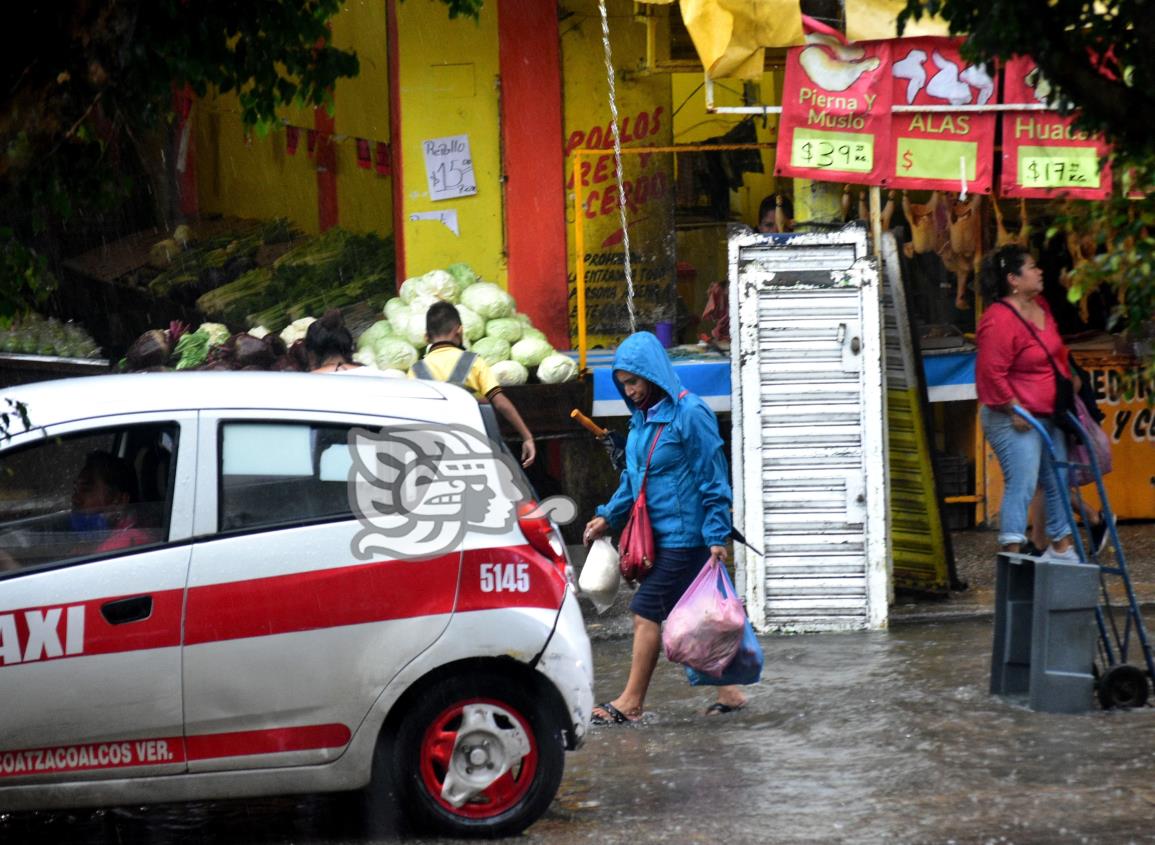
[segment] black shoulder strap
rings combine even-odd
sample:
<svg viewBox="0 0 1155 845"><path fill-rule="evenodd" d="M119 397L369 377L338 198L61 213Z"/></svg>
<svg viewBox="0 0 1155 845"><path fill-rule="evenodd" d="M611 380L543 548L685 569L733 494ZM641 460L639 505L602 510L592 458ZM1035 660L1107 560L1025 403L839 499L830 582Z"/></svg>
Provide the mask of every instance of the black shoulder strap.
<svg viewBox="0 0 1155 845"><path fill-rule="evenodd" d="M433 380L433 376L424 360L419 360L412 365L411 369L418 379Z"/></svg>
<svg viewBox="0 0 1155 845"><path fill-rule="evenodd" d="M998 305L1002 305L1011 311L1028 329L1038 344L1042 347L1057 378L1066 378L1062 374L1049 350L1046 346L1034 325L1021 314L1018 310L1008 303L998 299L994 304Z"/></svg>
<svg viewBox="0 0 1155 845"><path fill-rule="evenodd" d="M458 386L463 386L477 357L475 353L468 351L464 351L458 360L453 369L447 378L445 382Z"/></svg>

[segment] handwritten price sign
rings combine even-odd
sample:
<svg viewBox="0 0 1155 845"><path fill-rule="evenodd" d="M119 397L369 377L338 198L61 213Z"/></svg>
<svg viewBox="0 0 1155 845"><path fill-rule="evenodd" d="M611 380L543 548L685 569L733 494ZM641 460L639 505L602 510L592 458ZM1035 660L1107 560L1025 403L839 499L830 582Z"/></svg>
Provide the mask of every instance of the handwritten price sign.
<svg viewBox="0 0 1155 845"><path fill-rule="evenodd" d="M427 140L422 143L422 148L431 200L443 200L476 195L478 190L472 160L468 135L461 135Z"/></svg>
<svg viewBox="0 0 1155 845"><path fill-rule="evenodd" d="M1099 188L1101 181L1098 151L1093 147L1079 147L1069 146L1055 147L1021 146L1019 150L1018 177L1020 185L1030 188Z"/></svg>
<svg viewBox="0 0 1155 845"><path fill-rule="evenodd" d="M836 172L869 173L874 167L874 135L868 134L847 133L800 129L794 131L790 163L794 167L812 168Z"/></svg>

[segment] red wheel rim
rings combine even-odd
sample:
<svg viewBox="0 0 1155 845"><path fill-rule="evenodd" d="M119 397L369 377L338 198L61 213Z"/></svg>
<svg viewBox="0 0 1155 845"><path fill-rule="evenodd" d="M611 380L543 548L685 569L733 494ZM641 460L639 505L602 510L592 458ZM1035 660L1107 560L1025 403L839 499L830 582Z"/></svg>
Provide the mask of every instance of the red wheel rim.
<svg viewBox="0 0 1155 845"><path fill-rule="evenodd" d="M445 811L460 817L472 819L484 819L498 816L516 806L528 792L533 782L538 763L538 749L536 739L527 721L521 713L507 703L486 699L472 699L458 702L447 708L432 721L422 737L419 766L422 781L430 797ZM464 707L475 704L496 706L509 713L529 739L530 751L503 775L459 808L442 798L442 791L463 716Z"/></svg>

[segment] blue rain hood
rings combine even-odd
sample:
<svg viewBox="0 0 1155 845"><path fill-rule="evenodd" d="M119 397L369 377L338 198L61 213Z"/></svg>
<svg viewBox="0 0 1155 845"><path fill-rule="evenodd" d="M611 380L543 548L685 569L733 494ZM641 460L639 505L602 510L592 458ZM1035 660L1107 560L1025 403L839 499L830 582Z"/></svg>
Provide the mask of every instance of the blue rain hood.
<svg viewBox="0 0 1155 845"><path fill-rule="evenodd" d="M623 370L643 378L662 389L676 406L679 401L679 395L683 392L683 387L665 350L656 336L649 332L637 332L627 337L618 348L614 358L613 367L614 371ZM639 410L636 406L626 395L624 389L615 376L614 384L632 414Z"/></svg>
<svg viewBox="0 0 1155 845"><path fill-rule="evenodd" d="M611 499L595 511L616 529L623 525L644 484L655 543L659 549L696 549L705 546L724 546L729 539L732 496L723 443L713 411L696 394L686 393L666 352L654 334L642 331L628 336L617 350L612 367L642 377L668 394L645 414L630 401L615 376L615 384L632 414L626 448L627 465Z"/></svg>

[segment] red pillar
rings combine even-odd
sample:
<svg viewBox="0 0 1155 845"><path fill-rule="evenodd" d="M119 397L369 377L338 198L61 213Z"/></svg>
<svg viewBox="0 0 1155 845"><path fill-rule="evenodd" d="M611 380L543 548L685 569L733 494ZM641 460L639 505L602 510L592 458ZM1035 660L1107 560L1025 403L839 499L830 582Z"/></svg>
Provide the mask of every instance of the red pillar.
<svg viewBox="0 0 1155 845"><path fill-rule="evenodd" d="M505 217L510 292L517 300L518 306L558 349L569 347L567 261L565 219L562 92L557 4L553 3L500 0L497 4L500 56L503 169L507 179Z"/></svg>
<svg viewBox="0 0 1155 845"><path fill-rule="evenodd" d="M399 42L397 26L397 0L387 0L386 12L389 88L389 124L393 210L393 228L396 282L398 286L407 276L407 267L405 246L402 144L402 125L399 68Z"/></svg>

